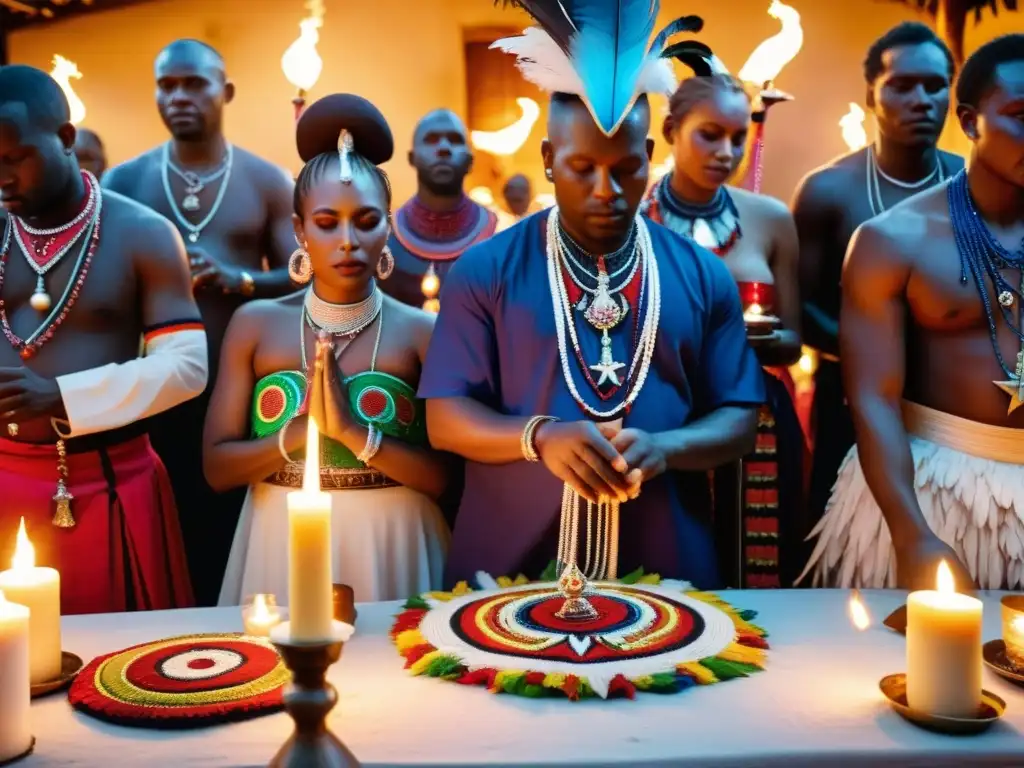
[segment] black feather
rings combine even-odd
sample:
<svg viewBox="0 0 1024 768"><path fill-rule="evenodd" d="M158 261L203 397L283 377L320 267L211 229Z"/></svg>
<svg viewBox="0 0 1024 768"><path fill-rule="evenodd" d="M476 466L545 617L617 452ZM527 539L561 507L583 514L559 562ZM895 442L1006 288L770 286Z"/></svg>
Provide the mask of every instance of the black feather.
<svg viewBox="0 0 1024 768"><path fill-rule="evenodd" d="M500 4L502 8L517 8L525 11L555 42L568 55L570 51L571 40L578 31L570 19L572 11L571 0L494 0L496 6Z"/></svg>
<svg viewBox="0 0 1024 768"><path fill-rule="evenodd" d="M706 77L713 74L712 62L714 54L708 45L697 41L687 40L675 44L665 49L661 55L665 58L674 58L694 71L694 75Z"/></svg>
<svg viewBox="0 0 1024 768"><path fill-rule="evenodd" d="M662 50L665 46L669 39L684 32L699 33L703 28L704 23L702 17L695 15L689 15L675 20L669 24L658 33L651 44L649 51L651 55L660 55Z"/></svg>

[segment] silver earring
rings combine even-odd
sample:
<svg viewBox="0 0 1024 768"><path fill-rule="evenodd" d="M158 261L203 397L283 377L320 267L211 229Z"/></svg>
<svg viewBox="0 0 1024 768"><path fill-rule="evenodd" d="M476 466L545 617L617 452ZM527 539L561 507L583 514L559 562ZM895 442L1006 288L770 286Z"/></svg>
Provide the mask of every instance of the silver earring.
<svg viewBox="0 0 1024 768"><path fill-rule="evenodd" d="M395 260L389 246L385 245L381 253L381 256L378 262L376 270L378 279L383 281L388 279L394 270L395 264Z"/></svg>
<svg viewBox="0 0 1024 768"><path fill-rule="evenodd" d="M290 256L288 262L288 270L291 280L296 283L302 285L308 283L312 277L313 272L310 257L304 247L300 246Z"/></svg>
<svg viewBox="0 0 1024 768"><path fill-rule="evenodd" d="M552 181L553 179L553 173L551 169L546 169L545 172L545 176L547 180Z"/></svg>

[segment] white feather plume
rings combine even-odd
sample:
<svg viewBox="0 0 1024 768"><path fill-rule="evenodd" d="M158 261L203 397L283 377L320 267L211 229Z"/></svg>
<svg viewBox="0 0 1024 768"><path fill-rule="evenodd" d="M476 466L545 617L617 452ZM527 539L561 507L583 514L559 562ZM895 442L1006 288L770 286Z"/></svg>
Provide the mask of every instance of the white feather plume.
<svg viewBox="0 0 1024 768"><path fill-rule="evenodd" d="M516 65L524 78L546 92L553 93L559 92L580 95L584 92L583 83L566 54L545 31L538 27L529 27L519 36L500 39L491 44L490 49L498 49L517 57Z"/></svg>
<svg viewBox="0 0 1024 768"><path fill-rule="evenodd" d="M659 94L667 96L672 94L676 90L677 82L670 62L656 55L648 57L638 79L637 86L637 93Z"/></svg>

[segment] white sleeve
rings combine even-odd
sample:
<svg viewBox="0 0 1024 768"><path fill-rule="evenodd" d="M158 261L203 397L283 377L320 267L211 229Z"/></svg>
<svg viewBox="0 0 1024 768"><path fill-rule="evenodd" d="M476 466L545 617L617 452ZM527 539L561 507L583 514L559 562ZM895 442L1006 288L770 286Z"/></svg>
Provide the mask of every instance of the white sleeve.
<svg viewBox="0 0 1024 768"><path fill-rule="evenodd" d="M205 332L197 322L163 329L147 334L143 356L121 364L113 364L57 377L68 419L54 419L54 427L62 437L71 438L116 429L167 410L202 393L208 381L207 341Z"/></svg>

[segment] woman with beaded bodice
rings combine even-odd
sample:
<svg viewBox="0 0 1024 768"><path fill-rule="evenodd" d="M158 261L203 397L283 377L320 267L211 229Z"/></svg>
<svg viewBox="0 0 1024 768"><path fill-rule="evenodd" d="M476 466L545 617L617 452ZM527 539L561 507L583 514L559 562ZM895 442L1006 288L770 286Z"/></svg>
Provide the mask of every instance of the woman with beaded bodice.
<svg viewBox="0 0 1024 768"><path fill-rule="evenodd" d="M427 443L423 406L415 395L422 360L433 326L433 316L384 296L376 283L389 275L394 263L386 245L390 224L391 191L380 165L392 156L393 142L387 123L375 107L360 97L337 93L312 105L297 123L297 150L306 163L296 184L294 221L298 246L289 264L294 281L309 287L286 298L251 303L237 313L229 326L206 426L203 462L208 481L216 489L249 485L220 597L220 604L237 604L243 596L255 593L287 594L287 492L301 485L307 419L312 416L321 431L321 488L332 495L333 579L352 586L358 601L388 600L439 587L450 533L436 503L447 484L446 463Z"/></svg>
<svg viewBox="0 0 1024 768"><path fill-rule="evenodd" d="M698 74L682 83L671 97L663 131L673 150L674 168L652 187L642 209L646 215L719 255L737 282L745 309L758 304L763 314L779 317L781 324L767 329L757 316L747 317L749 338L764 368L769 401L759 415L757 448L741 462L739 483L728 467L715 472L715 518L730 521L739 503L742 517L742 587L790 586L803 565L805 526L799 518L803 505L803 463L806 444L793 404L793 384L786 368L800 357L799 308L796 268L798 245L794 222L786 206L776 199L725 185L742 162L751 120L751 101L740 82L724 71L710 71L711 59L689 62ZM734 552L734 541L723 541L719 543Z"/></svg>

